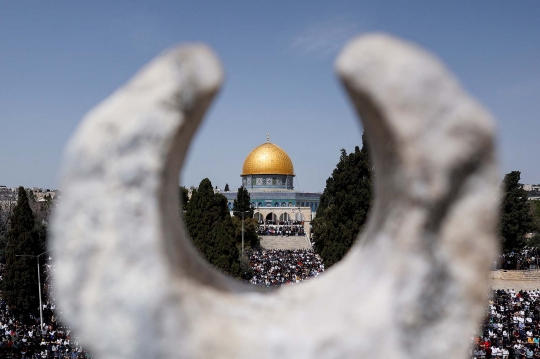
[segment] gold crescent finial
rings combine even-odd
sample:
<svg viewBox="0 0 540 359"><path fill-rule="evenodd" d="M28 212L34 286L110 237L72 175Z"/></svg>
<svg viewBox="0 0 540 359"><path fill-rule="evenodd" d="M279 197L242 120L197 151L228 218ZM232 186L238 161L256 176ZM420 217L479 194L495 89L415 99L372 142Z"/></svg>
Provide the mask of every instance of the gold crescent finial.
<svg viewBox="0 0 540 359"><path fill-rule="evenodd" d="M267 143L270 143L270 132L267 132Z"/></svg>

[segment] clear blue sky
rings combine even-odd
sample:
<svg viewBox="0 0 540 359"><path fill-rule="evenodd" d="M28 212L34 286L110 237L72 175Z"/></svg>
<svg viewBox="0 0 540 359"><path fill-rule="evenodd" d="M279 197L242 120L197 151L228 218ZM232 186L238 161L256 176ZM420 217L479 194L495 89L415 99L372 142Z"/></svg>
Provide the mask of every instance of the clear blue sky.
<svg viewBox="0 0 540 359"><path fill-rule="evenodd" d="M501 175L512 170L521 170L523 183L540 183L540 1L400 1L191 1L0 1L0 185L55 188L59 185L57 175L63 147L84 114L126 81L144 64L169 46L187 42L205 42L215 49L227 70L227 80L192 145L189 158L181 177L184 185L197 185L205 176L222 189L227 182L233 188L239 187L241 166L246 155L265 140L267 131L271 131L271 140L287 151L292 158L297 176L296 189L321 192L339 157L341 147L351 152L361 141L361 128L334 74L333 62L342 45L354 35L374 31L384 31L415 42L436 53L459 78L465 88L492 112L498 121Z"/></svg>

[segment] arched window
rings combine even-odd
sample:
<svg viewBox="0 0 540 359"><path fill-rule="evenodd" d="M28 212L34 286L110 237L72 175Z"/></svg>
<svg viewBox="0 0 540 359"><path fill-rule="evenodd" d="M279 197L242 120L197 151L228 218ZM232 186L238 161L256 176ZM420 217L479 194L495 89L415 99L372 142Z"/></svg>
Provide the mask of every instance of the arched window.
<svg viewBox="0 0 540 359"><path fill-rule="evenodd" d="M282 202L281 205L281 207L286 207L287 203L286 205L286 202Z"/></svg>
<svg viewBox="0 0 540 359"><path fill-rule="evenodd" d="M254 219L256 219L259 223L264 221L264 217L263 216L260 212L256 212L255 214L254 212Z"/></svg>
<svg viewBox="0 0 540 359"><path fill-rule="evenodd" d="M289 221L290 219L290 217L288 213L283 213L282 215L281 213L279 220L282 221Z"/></svg>
<svg viewBox="0 0 540 359"><path fill-rule="evenodd" d="M257 207L262 207L262 203L260 202L258 202Z"/></svg>
<svg viewBox="0 0 540 359"><path fill-rule="evenodd" d="M279 207L279 203L277 202L275 202L274 205L274 207Z"/></svg>

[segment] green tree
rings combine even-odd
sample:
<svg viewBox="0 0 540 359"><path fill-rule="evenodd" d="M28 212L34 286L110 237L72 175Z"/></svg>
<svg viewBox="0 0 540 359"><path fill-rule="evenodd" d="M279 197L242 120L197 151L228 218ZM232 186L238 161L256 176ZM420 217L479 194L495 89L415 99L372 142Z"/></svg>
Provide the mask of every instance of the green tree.
<svg viewBox="0 0 540 359"><path fill-rule="evenodd" d="M230 191L230 189L228 183L226 183L224 190L226 192Z"/></svg>
<svg viewBox="0 0 540 359"><path fill-rule="evenodd" d="M365 222L370 209L373 195L372 184L372 167L364 133L362 137L362 150L357 145L353 153L348 154L342 148L340 159L332 174L326 181L326 187L321 196L319 206L313 224L313 234L316 250L322 258L326 267L331 266L342 259L352 246Z"/></svg>
<svg viewBox="0 0 540 359"><path fill-rule="evenodd" d="M258 247L260 244L257 232L258 227L258 223L253 217L254 210L251 204L250 194L244 186L241 186L237 192L237 196L233 203L233 222L235 226L235 236L237 243L241 243L242 233L242 213L244 218L244 241L245 245L254 248Z"/></svg>
<svg viewBox="0 0 540 359"><path fill-rule="evenodd" d="M513 250L518 250L525 245L524 235L532 229L533 224L530 205L527 202L527 193L519 182L520 180L520 171L513 171L505 175L501 184L501 188L503 193L503 198L501 210L500 236L504 252L509 252Z"/></svg>
<svg viewBox="0 0 540 359"><path fill-rule="evenodd" d="M239 252L235 242L235 229L227 205L227 200L222 194L214 193L210 180L206 178L201 181L198 190L193 190L191 198L186 207L186 211L184 215L186 226L195 246L204 258L205 258L213 265L225 272L233 276L238 276L241 274L239 258Z"/></svg>
<svg viewBox="0 0 540 359"><path fill-rule="evenodd" d="M13 209L14 205L7 201L6 205L4 207L0 207L0 262L5 264L5 250L6 248L9 229L9 219L12 214Z"/></svg>
<svg viewBox="0 0 540 359"><path fill-rule="evenodd" d="M528 202L530 206L530 211L533 223L532 230L537 233L540 233L540 201L536 200L529 200Z"/></svg>
<svg viewBox="0 0 540 359"><path fill-rule="evenodd" d="M254 249L260 247L260 241L257 232L259 226L256 219L248 217L246 214L244 221L244 241L246 248ZM241 244L242 236L242 219L237 217L232 217L232 220L235 227L235 239L237 244Z"/></svg>
<svg viewBox="0 0 540 359"><path fill-rule="evenodd" d="M238 189L237 196L233 203L233 214L235 217L242 218L242 214L244 211L244 218L252 218L254 211L253 207L251 206L251 202L250 195L247 189L243 186Z"/></svg>
<svg viewBox="0 0 540 359"><path fill-rule="evenodd" d="M537 233L527 242L528 246L540 248L540 234L538 233Z"/></svg>
<svg viewBox="0 0 540 359"><path fill-rule="evenodd" d="M36 223L36 218L31 209L26 191L23 187L19 187L17 204L14 208L10 220L10 227L8 232L6 249L5 253L6 261L5 271L1 285L3 298L13 311L24 314L34 312L38 309L39 303L37 274L36 267L36 259L29 257L17 257L17 255L27 255L34 256L45 252L45 227Z"/></svg>
<svg viewBox="0 0 540 359"><path fill-rule="evenodd" d="M180 203L182 211L185 211L186 209L187 204L189 200L189 195L188 188L187 190L184 186L180 186L179 191L179 195L181 203Z"/></svg>

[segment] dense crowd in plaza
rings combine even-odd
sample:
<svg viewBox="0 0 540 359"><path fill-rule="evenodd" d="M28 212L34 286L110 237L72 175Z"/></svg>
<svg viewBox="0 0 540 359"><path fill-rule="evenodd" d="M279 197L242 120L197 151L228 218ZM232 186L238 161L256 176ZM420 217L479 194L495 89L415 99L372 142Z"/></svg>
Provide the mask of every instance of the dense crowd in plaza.
<svg viewBox="0 0 540 359"><path fill-rule="evenodd" d="M494 290L487 306L486 320L472 339L470 358L483 359L497 358L522 359L540 358L540 290L524 291L516 291L512 289L506 290Z"/></svg>
<svg viewBox="0 0 540 359"><path fill-rule="evenodd" d="M486 310L486 319L471 340L470 359L540 359L540 290L526 291L507 290L493 290ZM91 359L91 355L85 351L69 329L61 324L55 309L54 300L51 296L51 272L53 268L46 264L44 274L44 297L49 298L43 306L44 326L40 327L40 318L35 316L26 318L13 314L0 297L0 358L45 359ZM312 250L299 249L295 250L248 250L247 252L253 275L249 282L256 285L274 287L296 283L319 276L325 269L321 257ZM523 269L527 262L527 268L534 268L538 254L537 248L525 248L522 252L499 256L500 263L506 262L508 270L515 263L516 267ZM0 280L5 267L0 263Z"/></svg>
<svg viewBox="0 0 540 359"><path fill-rule="evenodd" d="M48 299L43 305L43 327L41 327L39 316L24 317L13 313L3 300L0 300L0 358L27 359L91 359L90 354L83 349L77 338L73 336L71 330L61 324L55 309L55 304ZM51 273L52 267L47 264L44 269L43 283L44 297L51 298L50 293ZM0 263L0 280L4 272L4 265Z"/></svg>
<svg viewBox="0 0 540 359"><path fill-rule="evenodd" d="M324 271L324 265L320 256L312 250L299 249L295 250L280 250L274 249L272 250L253 250L248 252L249 261L253 272L253 276L250 280L250 283L259 285L270 286L277 286L296 283L312 277L316 277Z"/></svg>
<svg viewBox="0 0 540 359"><path fill-rule="evenodd" d="M500 255L495 265L495 269L512 270L519 270L540 269L540 253L536 247L524 247L521 251L517 252L512 251L512 252Z"/></svg>
<svg viewBox="0 0 540 359"><path fill-rule="evenodd" d="M303 235L305 234L303 221L267 221L266 224L263 222L259 222L258 235L293 236Z"/></svg>

